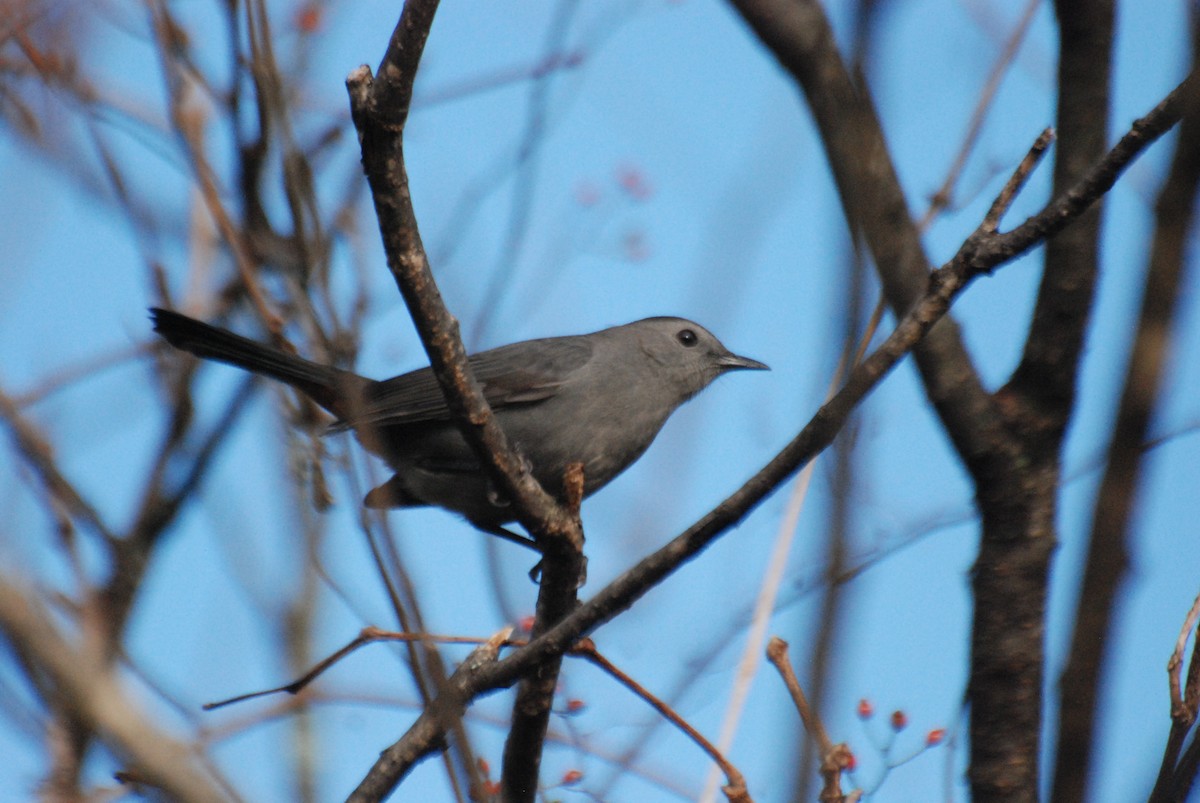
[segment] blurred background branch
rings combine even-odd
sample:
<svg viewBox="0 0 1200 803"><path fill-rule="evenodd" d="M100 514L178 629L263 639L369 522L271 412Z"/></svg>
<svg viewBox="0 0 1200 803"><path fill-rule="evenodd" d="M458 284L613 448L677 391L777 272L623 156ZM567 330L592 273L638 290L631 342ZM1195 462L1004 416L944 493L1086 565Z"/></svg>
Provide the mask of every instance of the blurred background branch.
<svg viewBox="0 0 1200 803"><path fill-rule="evenodd" d="M417 640L352 654L296 699L201 713L199 705L292 678L367 625L475 636L522 624L540 637L558 615L536 620L527 557L436 510L373 515L358 504L379 469L304 399L159 350L143 317L148 304L176 307L315 359L383 378L422 364L421 340L399 307L378 239L342 78L383 49L397 19L394 5L246 0L191 4L7 0L0 11L0 242L6 291L0 295L0 478L3 644L0 666L0 749L10 758L0 798L81 799L120 796L122 782L188 799L321 800L347 796L380 752L447 691L470 647ZM1155 7L950 0L708 4L675 0L542 1L510 7L442 7L411 95L404 150L412 200L442 293L474 349L532 337L588 331L654 314L686 314L773 366L768 390L724 387L685 407L636 467L583 507L590 577L564 635L592 630L603 653L712 740L736 674L729 644L741 644L785 501L770 495L723 538L630 609L624 574L764 466L810 415L881 293L886 332L928 288L930 268L956 252L1036 133L1051 123L1060 133L1054 176L1035 174L1001 229L1011 229L1069 186L1192 68L1194 23L1183 0ZM1200 327L1194 308L1194 134L1188 122L1120 178L1099 210L1057 236L974 289L857 412L833 462L818 464L770 616L834 741L850 743L858 766L842 780L883 800L1003 796L1053 774L1056 799L1130 800L1149 795L1159 768L1137 756L1173 754L1168 785L1186 789L1197 762L1171 747L1160 673L1195 590L1196 382ZM697 799L708 767L699 751L587 664L571 662L540 695L537 736L522 760L544 796L655 800ZM727 753L756 800L811 799L819 776L815 756L798 762L797 725L784 692L775 682L748 684L743 726ZM414 799L467 801L497 794L514 696L480 699L448 729L441 761L416 765L402 787ZM480 676L513 680L532 658L500 653ZM1054 768L1038 766L1038 745L1054 734ZM971 749L960 710L971 697Z"/></svg>

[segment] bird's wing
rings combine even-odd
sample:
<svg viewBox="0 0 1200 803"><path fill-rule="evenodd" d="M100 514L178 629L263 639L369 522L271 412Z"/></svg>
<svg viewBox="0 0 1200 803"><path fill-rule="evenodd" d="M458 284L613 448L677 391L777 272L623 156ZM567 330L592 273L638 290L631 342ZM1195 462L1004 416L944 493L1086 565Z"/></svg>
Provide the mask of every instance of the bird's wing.
<svg viewBox="0 0 1200 803"><path fill-rule="evenodd" d="M469 362L489 404L494 410L513 405L533 403L552 397L591 357L593 347L584 337L574 336L523 342L479 353L470 357ZM374 383L365 389L360 407L349 417L335 425L334 430L366 425L383 426L446 420L451 418L441 390L431 369L423 368L394 378Z"/></svg>

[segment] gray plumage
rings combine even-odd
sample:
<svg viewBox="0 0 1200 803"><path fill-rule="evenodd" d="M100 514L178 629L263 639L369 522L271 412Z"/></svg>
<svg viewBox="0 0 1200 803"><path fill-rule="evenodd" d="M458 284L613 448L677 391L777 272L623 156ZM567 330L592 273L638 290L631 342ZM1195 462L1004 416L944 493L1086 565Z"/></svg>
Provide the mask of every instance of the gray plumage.
<svg viewBox="0 0 1200 803"><path fill-rule="evenodd" d="M604 486L643 454L673 411L727 370L768 368L763 363L733 354L702 326L681 318L657 317L582 335L524 341L469 356L471 368L508 439L527 460L535 477L549 493L561 498L563 472L572 461L584 464L585 496ZM151 309L155 330L177 348L282 381L300 390L339 419L333 429L352 429L365 448L384 459L396 473L389 481L369 493L363 503L370 507L438 506L461 513L478 526L491 530L514 519L510 506L495 493L474 454L451 419L440 387L429 367L383 381L370 380L352 372L311 362L169 310Z"/></svg>

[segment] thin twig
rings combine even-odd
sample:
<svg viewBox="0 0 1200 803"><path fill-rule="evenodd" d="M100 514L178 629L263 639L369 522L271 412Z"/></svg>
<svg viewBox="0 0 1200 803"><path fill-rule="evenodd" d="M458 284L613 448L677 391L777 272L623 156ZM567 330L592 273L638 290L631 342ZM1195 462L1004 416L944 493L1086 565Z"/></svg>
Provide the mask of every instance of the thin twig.
<svg viewBox="0 0 1200 803"><path fill-rule="evenodd" d="M716 746L710 742L666 703L618 668L596 650L594 643L589 639L583 639L571 649L571 654L581 656L611 676L651 706L666 720L695 742L720 768L725 775L727 783L723 790L730 801L741 801L751 803L744 777Z"/></svg>
<svg viewBox="0 0 1200 803"><path fill-rule="evenodd" d="M980 228L984 232L995 233L1003 216L1010 206L1055 137L1054 130L1047 127L1037 138L1018 167L1010 177L989 209Z"/></svg>
<svg viewBox="0 0 1200 803"><path fill-rule="evenodd" d="M282 336L282 320L271 310L264 292L257 281L256 266L232 217L226 209L217 186L215 173L205 153L201 120L197 111L186 109L184 93L187 86L186 81L196 77L196 73L182 69L176 62L174 55L178 50L173 39L179 29L162 0L155 0L151 7L163 72L166 78L172 123L188 151L188 160L207 210L212 217L230 250L244 287L245 292L274 342L279 345L285 345Z"/></svg>
<svg viewBox="0 0 1200 803"><path fill-rule="evenodd" d="M381 794L394 788L416 759L432 751L444 730L439 725L445 709L459 713L473 695L512 684L552 657L564 654L579 638L621 612L742 519L776 487L829 444L861 400L945 314L954 298L973 280L1033 246L1068 223L1110 189L1123 168L1179 119L1178 99L1171 95L1136 126L1081 182L1010 233L989 235L977 230L953 259L930 276L924 295L903 317L889 337L852 372L846 384L783 450L742 487L682 534L631 569L544 633L502 660L482 663L474 672L456 672L449 686L401 740L384 750L363 786ZM369 71L359 70L348 82L356 108L361 108L369 91Z"/></svg>
<svg viewBox="0 0 1200 803"><path fill-rule="evenodd" d="M480 689L506 685L545 655L567 650L575 640L624 610L656 584L710 544L721 533L736 524L783 481L830 442L857 404L897 363L945 313L951 300L973 279L1040 242L1046 221L1053 218L1062 227L1083 208L1076 204L1080 196L1089 196L1093 202L1111 185L1089 178L1065 197L1053 200L1043 211L1012 232L981 238L972 236L957 255L932 276L924 297L905 315L885 341L852 372L844 387L816 413L803 430L750 480L691 527L596 594L557 627L489 669L478 681ZM1094 170L1115 180L1115 175L1177 120L1176 109L1166 101L1137 124L1136 143L1122 141Z"/></svg>
<svg viewBox="0 0 1200 803"><path fill-rule="evenodd" d="M204 704L202 708L207 711L274 694L283 693L294 695L299 693L326 671L340 661L363 646L373 643L384 641L449 644L483 644L493 640L467 637L443 636L425 633L401 633L383 630L369 625L363 629L360 634L344 646L320 661L307 672L295 680L278 687L247 693L218 701ZM510 646L513 642L505 641L498 646Z"/></svg>
<svg viewBox="0 0 1200 803"><path fill-rule="evenodd" d="M60 470L55 460L53 447L31 421L27 421L12 398L0 389L0 415L7 423L13 438L15 449L29 465L48 492L71 516L79 520L101 537L110 546L119 540L102 518L99 512L76 488Z"/></svg>
<svg viewBox="0 0 1200 803"><path fill-rule="evenodd" d="M1167 665L1167 670L1169 679L1170 709L1172 719L1190 725L1196 716L1198 700L1185 698L1182 685L1182 667L1188 641L1193 637L1197 622L1200 618L1200 594L1194 600L1182 626L1174 649Z"/></svg>
<svg viewBox="0 0 1200 803"><path fill-rule="evenodd" d="M8 577L0 576L0 629L61 697L73 714L117 753L126 757L138 774L173 800L188 801L223 801L229 799L210 775L196 764L191 749L158 728L120 684L110 663L82 639L70 640L37 600L37 594Z"/></svg>
<svg viewBox="0 0 1200 803"><path fill-rule="evenodd" d="M513 629L508 626L470 653L447 680L437 699L432 704L425 706L417 720L400 740L384 751L372 769L348 798L348 803L365 803L379 801L388 796L402 777L420 760L444 746L443 735L461 718L472 697L471 679L483 672L486 667L495 663L500 649L508 641Z"/></svg>
<svg viewBox="0 0 1200 803"><path fill-rule="evenodd" d="M1188 641L1196 642L1196 625L1200 617L1200 594L1194 600L1186 616L1174 649L1167 665L1171 724L1154 786L1148 800L1152 803L1165 803L1181 799L1176 793L1178 771L1182 765L1180 756L1196 718L1200 695L1200 663L1194 646L1186 686L1180 676Z"/></svg>
<svg viewBox="0 0 1200 803"><path fill-rule="evenodd" d="M834 745L818 713L810 707L788 658L788 643L777 637L771 637L766 652L768 658L778 671L792 697L807 732L817 743L822 756L826 756L832 752Z"/></svg>
<svg viewBox="0 0 1200 803"><path fill-rule="evenodd" d="M799 473L793 483L770 555L767 560L760 592L757 596L749 630L735 676L733 687L718 741L721 751L730 751L762 654L762 647L788 563L788 557L798 529L800 515L807 497L815 461L810 461ZM699 800L710 801L715 793L715 779L711 771ZM830 394L836 390L836 385L831 385Z"/></svg>
<svg viewBox="0 0 1200 803"><path fill-rule="evenodd" d="M824 784L819 797L819 801L844 801L848 798L841 792L841 774L852 766L853 756L846 744L833 742L817 712L809 705L788 658L788 643L777 637L772 637L767 648L768 659L776 667L791 695L807 732L816 741L821 758L820 769Z"/></svg>
<svg viewBox="0 0 1200 803"><path fill-rule="evenodd" d="M805 502L815 464L815 460L807 464L795 478L776 536L772 552L767 561L761 588L756 600L751 622L719 741L720 748L724 751L730 750L761 656L770 618L775 610L783 577L787 567L787 559L798 530L799 518ZM835 370L825 394L826 401L832 397L851 369L859 363L876 331L884 310L882 299L877 305L847 364L844 360ZM715 777L710 773L700 800L710 800L715 789Z"/></svg>
<svg viewBox="0 0 1200 803"><path fill-rule="evenodd" d="M1025 10L993 66L968 124L967 132L943 183L933 195L925 214L917 225L921 231L925 231L936 215L951 204L956 186L968 159L977 142L987 115L1002 81L1023 42L1042 0L1027 0Z"/></svg>

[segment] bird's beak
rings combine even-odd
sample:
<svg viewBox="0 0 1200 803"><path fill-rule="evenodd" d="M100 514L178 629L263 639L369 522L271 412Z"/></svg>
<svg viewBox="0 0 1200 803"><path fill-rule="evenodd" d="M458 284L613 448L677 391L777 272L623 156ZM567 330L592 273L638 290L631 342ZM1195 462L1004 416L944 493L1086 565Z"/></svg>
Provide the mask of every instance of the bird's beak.
<svg viewBox="0 0 1200 803"><path fill-rule="evenodd" d="M736 355L732 353L727 353L717 358L717 364L724 370L770 370L766 364L750 358Z"/></svg>

